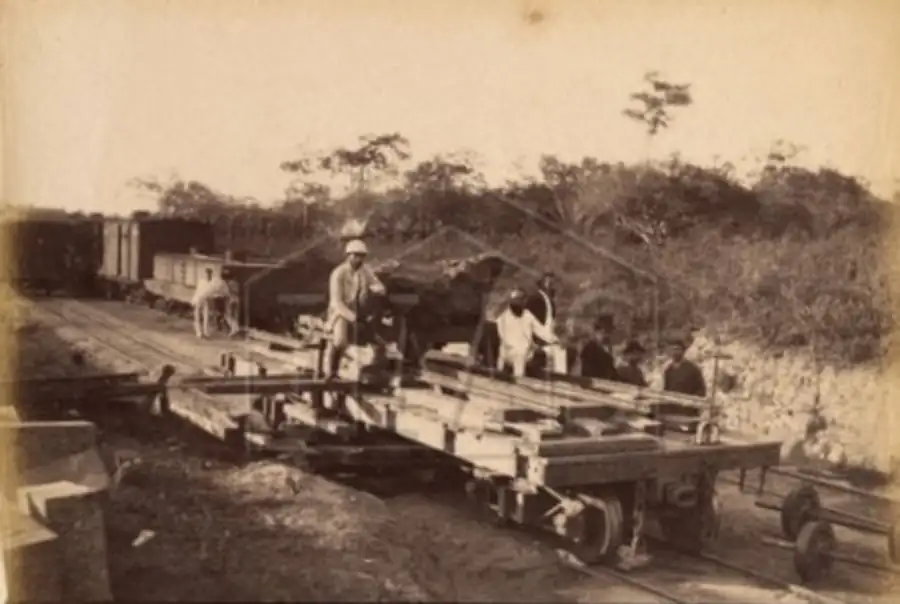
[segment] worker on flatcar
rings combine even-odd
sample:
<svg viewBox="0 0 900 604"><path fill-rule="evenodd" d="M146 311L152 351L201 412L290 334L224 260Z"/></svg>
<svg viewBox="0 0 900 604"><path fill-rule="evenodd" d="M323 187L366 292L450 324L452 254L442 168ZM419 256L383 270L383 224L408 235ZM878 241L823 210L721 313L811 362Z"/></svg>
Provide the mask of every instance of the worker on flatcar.
<svg viewBox="0 0 900 604"><path fill-rule="evenodd" d="M329 281L329 293L328 314L325 331L330 334L330 345L327 357L326 378L332 379L337 377L342 357L349 346L359 339L362 315L365 311L370 294L385 294L385 286L365 264L368 252L365 242L360 239L351 239L345 246L346 260L333 269ZM380 342L375 342L376 356L384 356Z"/></svg>
<svg viewBox="0 0 900 604"><path fill-rule="evenodd" d="M557 276L551 272L545 272L538 281L535 292L528 298L525 307L543 327L549 333L555 333L557 314L555 285ZM550 345L539 338L535 341L536 347L534 351L535 362L542 367L547 367L548 363L555 373L566 373L565 351L560 345Z"/></svg>
<svg viewBox="0 0 900 604"><path fill-rule="evenodd" d="M619 381L641 387L647 387L648 385L644 374L640 366L643 360L646 351L642 345L636 340L630 340L623 350L623 354L625 362L617 366L616 370Z"/></svg>
<svg viewBox="0 0 900 604"><path fill-rule="evenodd" d="M672 338L669 344L669 352L671 361L664 371L663 380L663 390L696 396L705 397L707 393L706 383L701 370L698 365L685 358L685 353L688 347L687 338Z"/></svg>
<svg viewBox="0 0 900 604"><path fill-rule="evenodd" d="M593 336L580 350L581 374L584 377L609 380L617 380L619 376L616 370L614 357L611 351L611 343L614 321L612 314L604 313L595 318Z"/></svg>
<svg viewBox="0 0 900 604"><path fill-rule="evenodd" d="M526 308L526 302L524 293L521 289L515 288L510 292L507 307L497 318L495 322L500 343L497 361L497 371L505 371L511 367L514 377L521 377L525 375L526 366L533 355L535 350L535 337L539 338L549 345L560 345L557 337Z"/></svg>

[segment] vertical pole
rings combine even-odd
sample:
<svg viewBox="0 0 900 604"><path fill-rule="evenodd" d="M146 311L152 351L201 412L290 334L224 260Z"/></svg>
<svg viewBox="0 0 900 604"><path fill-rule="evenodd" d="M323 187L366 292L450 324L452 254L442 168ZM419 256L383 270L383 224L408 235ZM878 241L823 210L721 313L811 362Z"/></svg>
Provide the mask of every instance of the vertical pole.
<svg viewBox="0 0 900 604"><path fill-rule="evenodd" d="M659 303L659 286L658 281L655 280L653 290L653 319L654 343L656 354L661 353L661 345Z"/></svg>

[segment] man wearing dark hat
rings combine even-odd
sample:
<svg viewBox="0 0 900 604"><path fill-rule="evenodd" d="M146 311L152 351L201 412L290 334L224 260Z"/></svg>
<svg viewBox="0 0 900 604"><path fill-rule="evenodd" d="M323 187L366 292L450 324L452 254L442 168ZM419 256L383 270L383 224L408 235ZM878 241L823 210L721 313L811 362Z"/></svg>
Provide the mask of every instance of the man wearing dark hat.
<svg viewBox="0 0 900 604"><path fill-rule="evenodd" d="M647 387L648 384L640 366L646 352L642 345L635 340L631 340L626 345L623 351L623 355L625 358L625 363L620 364L616 369L619 381L641 387Z"/></svg>
<svg viewBox="0 0 900 604"><path fill-rule="evenodd" d="M611 336L613 329L613 317L609 314L602 314L595 319L593 337L583 346L580 354L581 366L581 376L586 377L609 380L617 380L618 376L615 366L615 361L610 348Z"/></svg>
<svg viewBox="0 0 900 604"><path fill-rule="evenodd" d="M696 364L684 358L685 353L688 346L686 338L673 338L669 344L669 352L671 361L664 371L663 390L684 394L705 397L707 393L706 383L701 370Z"/></svg>

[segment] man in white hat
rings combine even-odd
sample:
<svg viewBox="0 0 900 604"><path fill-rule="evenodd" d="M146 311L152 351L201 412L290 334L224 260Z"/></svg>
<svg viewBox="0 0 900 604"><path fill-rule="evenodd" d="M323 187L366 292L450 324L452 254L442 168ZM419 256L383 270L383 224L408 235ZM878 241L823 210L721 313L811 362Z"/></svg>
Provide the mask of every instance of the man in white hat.
<svg viewBox="0 0 900 604"><path fill-rule="evenodd" d="M498 371L503 371L511 364L514 377L521 377L525 375L526 366L534 353L535 347L535 336L550 345L558 345L559 342L555 334L535 318L533 314L525 308L525 296L523 291L517 288L510 291L508 307L495 319L500 343L497 365Z"/></svg>
<svg viewBox="0 0 900 604"><path fill-rule="evenodd" d="M331 344L327 358L327 375L329 379L337 376L343 354L357 336L358 314L371 293L378 294L386 293L384 285L370 269L364 265L368 252L365 242L360 239L351 239L345 245L346 260L335 268L330 275L329 290L328 319L325 330L331 333Z"/></svg>

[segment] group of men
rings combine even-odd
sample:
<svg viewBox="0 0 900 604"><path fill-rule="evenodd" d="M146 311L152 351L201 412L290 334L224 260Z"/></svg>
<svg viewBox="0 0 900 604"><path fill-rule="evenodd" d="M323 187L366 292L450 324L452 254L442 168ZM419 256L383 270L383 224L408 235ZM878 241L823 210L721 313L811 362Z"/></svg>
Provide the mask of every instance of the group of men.
<svg viewBox="0 0 900 604"><path fill-rule="evenodd" d="M567 358L567 350L557 335L555 288L555 276L548 272L539 279L536 289L530 297L520 288L513 289L509 296L508 304L495 320L499 345L496 361L498 371L510 371L515 376L524 376L538 369L549 369L555 373L568 373L571 366ZM385 294L385 286L364 263L369 250L361 239L351 239L345 246L346 260L335 268L330 275L327 327L331 343L327 357L327 377L336 377L344 352L365 326L360 319L370 295ZM623 352L624 361L617 364L611 346L614 324L613 315L603 313L594 320L592 337L577 352L580 362L582 376L623 382L643 387L648 385L641 366L646 352L639 342L633 340L626 343ZM700 368L684 357L688 344L687 339L677 338L669 342L670 362L664 371L663 388L669 391L706 397L706 385Z"/></svg>
<svg viewBox="0 0 900 604"><path fill-rule="evenodd" d="M575 363L568 362L566 353L575 352L580 362L580 374L584 377L618 381L646 388L648 383L641 367L646 351L638 341L632 340L626 343L623 350L623 362L617 363L612 351L612 337L614 330L614 317L610 314L601 314L594 319L592 337L578 350L566 351L556 333L555 275L548 273L542 276L534 293L529 297L518 287L510 293L506 309L496 319L500 347L497 357L497 370L511 372L513 376L524 376L548 368L555 373L568 373ZM706 397L706 384L700 367L684 357L688 345L687 338L673 338L669 343L670 362L664 371L663 390Z"/></svg>
<svg viewBox="0 0 900 604"><path fill-rule="evenodd" d="M646 387L648 383L641 367L646 351L637 340L627 341L622 352L623 360L617 363L612 351L612 337L615 325L612 314L601 314L594 319L592 337L577 351L567 349L557 335L555 287L555 276L548 272L540 278L534 292L529 296L519 287L511 291L505 308L495 320L499 345L496 356L496 369L520 377L548 370L559 374L569 373L575 364L568 361L569 353L575 352L580 362L580 374L585 377L610 380ZM337 377L342 357L347 349L369 326L365 320L368 303L373 297L385 294L385 286L365 263L369 250L362 239L351 239L345 245L345 260L332 270L329 281L327 317L325 331L330 341L326 356L326 379ZM197 337L205 338L210 336L210 319L213 312L225 322L232 336L239 330L239 309L240 299L237 282L230 278L228 267L218 273L212 268L205 268L206 280L199 280L193 297L194 327ZM698 366L684 357L688 344L686 339L674 339L669 342L670 362L664 371L663 390L704 397L707 385Z"/></svg>

